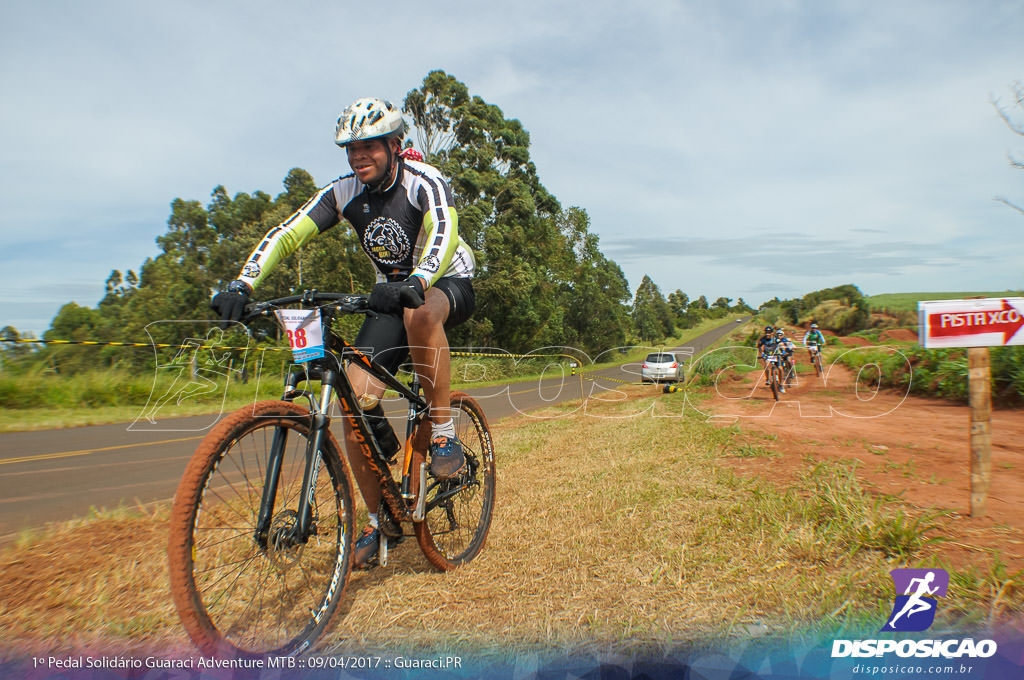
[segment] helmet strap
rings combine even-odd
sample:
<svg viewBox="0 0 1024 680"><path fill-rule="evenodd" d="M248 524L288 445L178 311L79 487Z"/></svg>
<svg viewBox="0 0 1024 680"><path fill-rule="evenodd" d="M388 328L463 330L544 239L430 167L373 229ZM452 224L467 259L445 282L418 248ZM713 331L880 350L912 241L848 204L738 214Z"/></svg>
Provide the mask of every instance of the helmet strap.
<svg viewBox="0 0 1024 680"><path fill-rule="evenodd" d="M388 191L394 186L398 178L397 163L398 153L392 149L391 138L385 138L384 141L388 151L388 160L386 168L382 178L377 184L371 187L373 191L381 193Z"/></svg>

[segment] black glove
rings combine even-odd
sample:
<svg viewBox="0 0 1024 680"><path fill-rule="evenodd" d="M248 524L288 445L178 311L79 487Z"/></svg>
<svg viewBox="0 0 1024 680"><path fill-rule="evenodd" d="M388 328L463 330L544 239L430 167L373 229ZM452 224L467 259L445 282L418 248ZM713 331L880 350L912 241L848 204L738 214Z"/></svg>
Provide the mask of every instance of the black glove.
<svg viewBox="0 0 1024 680"><path fill-rule="evenodd" d="M249 301L251 287L245 282L241 280L235 280L228 285L227 290L217 293L211 300L210 307L220 315L221 321L220 327L225 330L230 324L241 320L246 305Z"/></svg>
<svg viewBox="0 0 1024 680"><path fill-rule="evenodd" d="M414 276L404 281L375 284L368 300L368 306L371 310L381 313L398 313L404 308L416 308L424 304L423 284L418 276Z"/></svg>

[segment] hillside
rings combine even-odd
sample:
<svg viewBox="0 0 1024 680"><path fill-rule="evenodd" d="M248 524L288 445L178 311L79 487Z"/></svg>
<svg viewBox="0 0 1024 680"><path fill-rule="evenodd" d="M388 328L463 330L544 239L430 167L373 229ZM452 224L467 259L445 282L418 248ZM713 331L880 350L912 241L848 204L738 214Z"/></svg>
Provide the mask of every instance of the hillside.
<svg viewBox="0 0 1024 680"><path fill-rule="evenodd" d="M952 299L962 299L972 297L985 297L1024 296L1024 291L1016 290L1008 290L1006 291L984 292L941 292L895 293L867 296L867 301L871 310L912 311L916 312L918 301Z"/></svg>

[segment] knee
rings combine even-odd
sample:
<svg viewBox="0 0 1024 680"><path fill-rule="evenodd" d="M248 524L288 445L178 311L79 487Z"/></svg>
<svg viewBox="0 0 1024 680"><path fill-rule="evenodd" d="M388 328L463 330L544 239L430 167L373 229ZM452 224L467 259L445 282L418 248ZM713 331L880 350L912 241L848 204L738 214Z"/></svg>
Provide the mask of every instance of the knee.
<svg viewBox="0 0 1024 680"><path fill-rule="evenodd" d="M409 331L414 333L418 331L427 331L442 327L447 317L447 310L440 305L432 304L427 303L416 309L410 309L406 311L406 326Z"/></svg>

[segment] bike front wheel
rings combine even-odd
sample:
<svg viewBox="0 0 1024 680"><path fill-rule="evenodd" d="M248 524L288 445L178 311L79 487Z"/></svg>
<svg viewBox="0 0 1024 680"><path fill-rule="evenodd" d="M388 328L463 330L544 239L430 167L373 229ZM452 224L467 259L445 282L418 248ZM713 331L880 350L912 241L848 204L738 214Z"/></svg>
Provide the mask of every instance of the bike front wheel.
<svg viewBox="0 0 1024 680"><path fill-rule="evenodd" d="M292 402L266 401L238 410L219 423L200 443L178 487L171 517L168 555L173 598L183 624L194 643L206 654L226 656L256 656L298 654L308 649L328 627L341 602L350 571L353 507L351 484L346 465L332 436L325 436L316 463L310 497L310 536L297 540L298 509L306 463L306 452L312 418L309 411ZM264 531L256 531L274 446L281 454L276 493Z"/></svg>
<svg viewBox="0 0 1024 680"><path fill-rule="evenodd" d="M491 523L496 495L495 486L496 470L493 443L484 413L476 401L464 393L452 392L450 405L457 435L467 459L463 473L449 480L436 480L428 476L426 485L425 514L423 521L414 522L414 531L424 555L431 564L442 571L453 569L472 560L483 548ZM418 478L420 467L426 460L423 450L413 450L413 474ZM429 422L424 422L421 427L430 427Z"/></svg>

